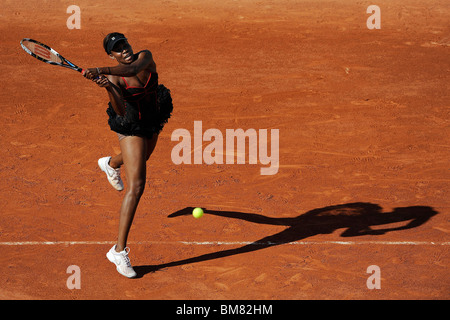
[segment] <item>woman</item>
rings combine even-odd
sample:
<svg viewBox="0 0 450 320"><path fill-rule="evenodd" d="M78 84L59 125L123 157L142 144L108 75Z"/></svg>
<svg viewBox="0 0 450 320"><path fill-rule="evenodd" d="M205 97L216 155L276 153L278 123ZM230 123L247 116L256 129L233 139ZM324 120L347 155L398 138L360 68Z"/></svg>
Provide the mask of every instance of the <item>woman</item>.
<svg viewBox="0 0 450 320"><path fill-rule="evenodd" d="M172 111L172 102L169 90L162 85L158 85L158 75L156 71L156 65L150 51L146 50L134 53L125 36L120 33L110 33L105 38L103 42L104 49L109 56L117 61L118 65L114 67L90 68L83 73L85 77L96 82L98 86L106 89L110 100L107 112L109 116L108 122L112 130L118 133L121 153L113 157L106 157L99 159L98 163L101 170L105 172L110 183L116 190L123 191L123 184L120 175L120 167L124 164L128 184L128 188L123 199L120 211L119 229L117 243L107 252L107 258L116 265L117 271L127 277L131 278L136 276L128 257L129 250L126 246L129 231L140 199L144 191L146 179L146 163L155 148L158 139L158 135L169 118Z"/></svg>

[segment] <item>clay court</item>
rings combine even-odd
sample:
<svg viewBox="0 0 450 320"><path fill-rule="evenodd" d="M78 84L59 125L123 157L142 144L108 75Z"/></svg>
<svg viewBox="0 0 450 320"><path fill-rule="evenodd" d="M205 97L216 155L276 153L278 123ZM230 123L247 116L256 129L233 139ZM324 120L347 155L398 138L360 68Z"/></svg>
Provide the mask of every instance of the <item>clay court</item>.
<svg viewBox="0 0 450 320"><path fill-rule="evenodd" d="M450 299L449 256L450 235L449 198L450 4L448 0L368 1L347 0L213 1L139 1L139 6L122 1L24 1L0 0L1 64L4 76L1 100L0 146L5 154L0 164L1 179L0 190L0 299L251 299L298 300L305 299ZM108 99L106 92L74 71L42 63L26 54L18 43L27 36L49 45L80 67L101 67L114 65L102 48L103 37L114 30L125 34L135 50L150 49L157 64L160 82L171 89L175 109L147 166L148 177L145 191L137 211L129 238L130 258L139 277L126 280L104 256L116 239L119 209L123 195L112 188L96 164L99 158L121 152L116 134L108 128L106 110ZM279 129L279 166L277 174L261 175L262 163L252 164L174 164L170 154L178 142L170 138L176 129L183 128L194 134L194 121L202 121L203 132L211 127L225 133L227 129ZM366 8L374 3L381 8L381 29L368 30ZM67 29L67 6L78 5L81 11L81 29ZM81 289L69 289L66 285L71 264L81 268ZM380 267L381 289L368 289L368 266ZM192 206L206 209L201 220L191 217Z"/></svg>

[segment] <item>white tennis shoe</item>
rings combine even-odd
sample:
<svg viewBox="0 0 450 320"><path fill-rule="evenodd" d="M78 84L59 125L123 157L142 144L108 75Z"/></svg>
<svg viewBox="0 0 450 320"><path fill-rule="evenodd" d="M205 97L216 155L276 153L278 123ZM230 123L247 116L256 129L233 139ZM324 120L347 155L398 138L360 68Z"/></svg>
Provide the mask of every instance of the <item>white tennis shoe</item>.
<svg viewBox="0 0 450 320"><path fill-rule="evenodd" d="M98 161L98 165L102 171L106 173L109 183L117 190L121 192L124 188L123 182L120 176L120 168L115 169L110 166L109 162L111 158L110 156L108 157L104 157L99 159Z"/></svg>
<svg viewBox="0 0 450 320"><path fill-rule="evenodd" d="M124 276L128 278L133 278L137 276L137 275L132 266L130 260L128 256L128 254L130 250L127 246L124 250L120 252L116 252L115 247L117 246L115 245L107 252L106 256L110 262L114 263L116 266L117 271Z"/></svg>

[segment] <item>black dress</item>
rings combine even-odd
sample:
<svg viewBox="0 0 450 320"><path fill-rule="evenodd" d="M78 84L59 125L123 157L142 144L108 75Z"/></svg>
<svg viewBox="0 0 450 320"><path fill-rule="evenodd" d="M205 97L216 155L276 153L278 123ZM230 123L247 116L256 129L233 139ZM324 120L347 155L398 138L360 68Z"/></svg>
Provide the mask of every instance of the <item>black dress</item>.
<svg viewBox="0 0 450 320"><path fill-rule="evenodd" d="M128 86L124 77L123 79L126 85L125 89L121 88L125 104L125 116L117 115L109 101L107 112L109 117L108 122L110 129L125 136L141 136L151 138L154 133L159 133L167 122L170 117L173 110L172 100L170 90L161 84L158 85L158 73L151 73L144 87L138 87Z"/></svg>

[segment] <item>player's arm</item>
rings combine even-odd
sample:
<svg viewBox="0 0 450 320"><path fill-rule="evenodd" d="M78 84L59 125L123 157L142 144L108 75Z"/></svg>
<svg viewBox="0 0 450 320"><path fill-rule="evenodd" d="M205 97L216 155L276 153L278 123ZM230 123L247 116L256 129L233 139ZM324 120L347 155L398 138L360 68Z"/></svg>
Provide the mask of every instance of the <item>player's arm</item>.
<svg viewBox="0 0 450 320"><path fill-rule="evenodd" d="M150 69L154 72L156 72L156 65L153 59L152 53L148 50L144 50L139 52L136 60L129 64L120 64L116 66L112 67L90 68L86 70L85 77L92 80L99 76L101 74L108 75L112 75L126 77L131 77L136 75L140 72L146 69Z"/></svg>
<svg viewBox="0 0 450 320"><path fill-rule="evenodd" d="M112 106L117 115L124 116L125 114L125 104L121 90L120 90L118 77L110 76L101 76L97 79L93 80L98 85L106 89Z"/></svg>

